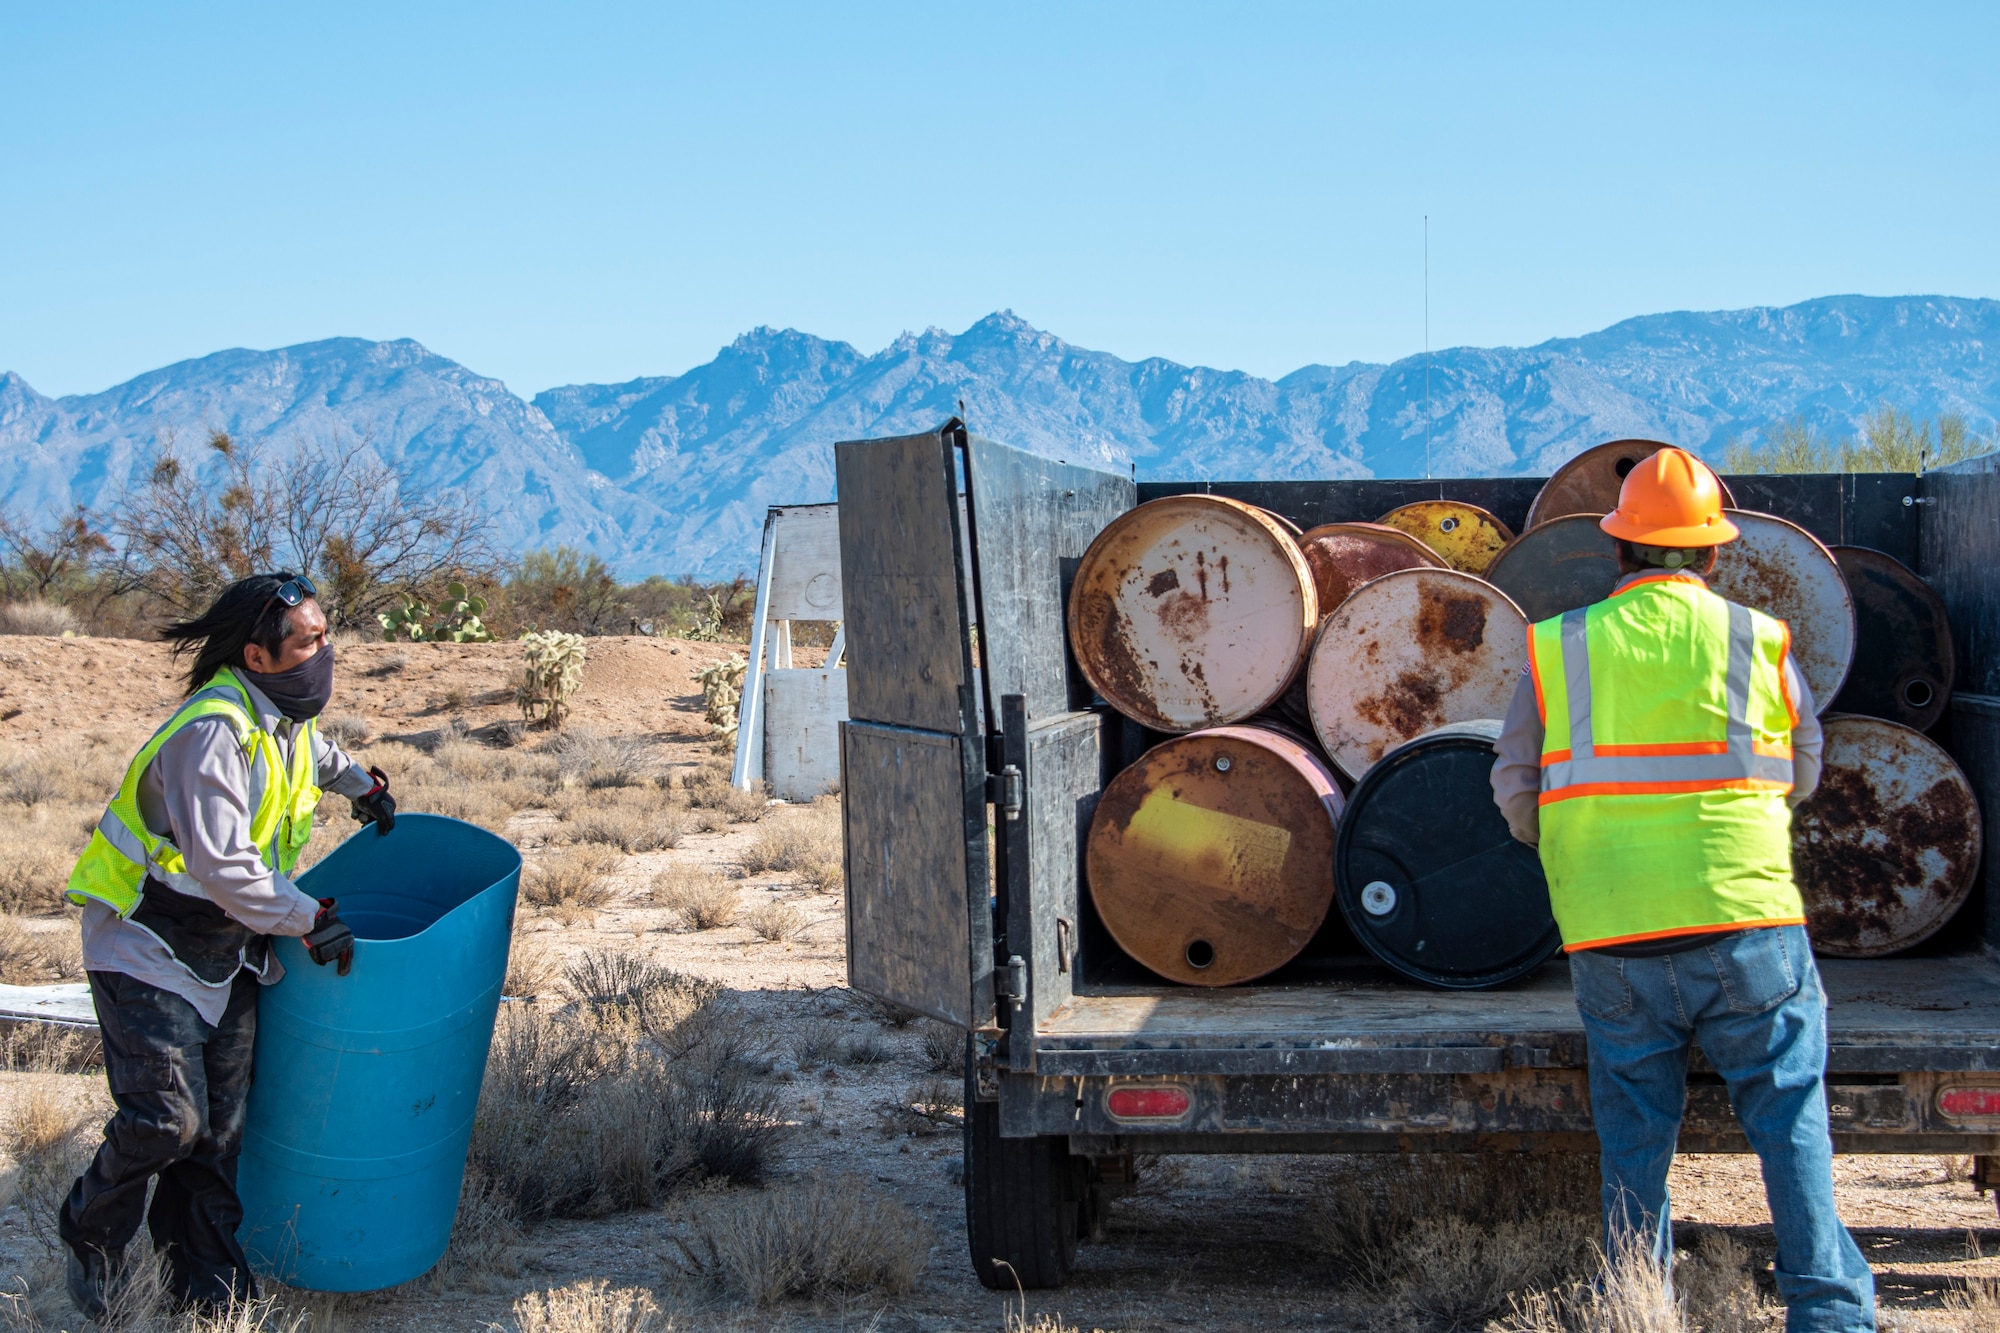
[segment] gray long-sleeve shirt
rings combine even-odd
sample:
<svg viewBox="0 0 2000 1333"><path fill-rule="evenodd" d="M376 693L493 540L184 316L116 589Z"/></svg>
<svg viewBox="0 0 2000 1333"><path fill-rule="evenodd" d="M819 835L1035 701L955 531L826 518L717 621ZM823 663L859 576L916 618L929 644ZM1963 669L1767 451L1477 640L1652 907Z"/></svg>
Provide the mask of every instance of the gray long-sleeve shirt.
<svg viewBox="0 0 2000 1333"><path fill-rule="evenodd" d="M310 930L319 904L266 864L250 835L250 765L233 726L224 718L208 717L189 722L164 743L140 778L137 795L141 816L149 830L173 841L210 900L237 922L260 934L300 936ZM155 936L94 899L85 903L81 925L84 968L123 973L187 999L210 1026L219 1023L232 983L209 985L179 963ZM324 789L352 797L369 791L374 781L362 767L314 729L317 782ZM246 683L260 726L274 737L280 753L289 764L300 726L282 715L258 689ZM263 979L268 985L283 976L274 958Z"/></svg>
<svg viewBox="0 0 2000 1333"><path fill-rule="evenodd" d="M1545 734L1529 670L1524 665L1496 743L1497 757L1490 779L1495 800L1517 840L1532 846L1539 844L1539 802L1542 754ZM1784 665L1787 686L1800 718L1792 731L1793 787L1786 800L1794 809L1816 790L1822 766L1823 737L1812 693L1788 655ZM1658 571L1642 571L1620 580L1619 590L1633 580Z"/></svg>

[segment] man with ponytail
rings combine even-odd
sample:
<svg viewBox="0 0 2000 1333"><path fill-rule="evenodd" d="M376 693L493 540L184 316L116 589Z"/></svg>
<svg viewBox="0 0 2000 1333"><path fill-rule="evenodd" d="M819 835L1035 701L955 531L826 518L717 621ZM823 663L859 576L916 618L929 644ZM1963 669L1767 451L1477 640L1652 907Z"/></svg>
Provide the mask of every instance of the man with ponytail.
<svg viewBox="0 0 2000 1333"><path fill-rule="evenodd" d="M258 987L283 975L269 947L270 936L301 936L313 961L348 975L354 942L333 901L301 893L291 879L324 789L351 798L356 818L389 832L396 808L383 773L364 769L320 734L315 720L331 697L335 654L309 578L282 572L243 578L225 588L203 615L163 630L178 657L192 657L183 704L137 753L69 880L68 896L81 906L83 958L100 1024L107 1077L116 1108L93 1162L75 1183L60 1214L71 1299L85 1316L100 1318L144 1212L155 1250L165 1257L170 1291L184 1304L212 1306L253 1297L257 1288L235 1231L243 1213L234 1188L255 1035Z"/></svg>

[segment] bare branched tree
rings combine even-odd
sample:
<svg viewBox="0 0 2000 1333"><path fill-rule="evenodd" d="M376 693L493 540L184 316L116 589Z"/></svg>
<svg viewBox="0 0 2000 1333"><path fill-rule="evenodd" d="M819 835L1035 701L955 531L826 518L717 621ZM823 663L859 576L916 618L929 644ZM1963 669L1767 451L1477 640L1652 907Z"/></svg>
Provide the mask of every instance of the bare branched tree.
<svg viewBox="0 0 2000 1333"><path fill-rule="evenodd" d="M30 599L48 601L66 599L95 582L111 558L114 549L85 506L77 505L73 513L39 529L0 513L0 589L9 600Z"/></svg>
<svg viewBox="0 0 2000 1333"><path fill-rule="evenodd" d="M271 463L259 446L211 431L205 468L186 461L168 433L145 480L121 499L115 530L137 579L148 592L179 611L195 614L228 582L254 572L285 566L313 577L330 624L363 624L405 588L420 589L444 579L488 570L495 565L488 514L449 492L420 492L368 452L366 440L353 445L336 436L301 443L289 456Z"/></svg>

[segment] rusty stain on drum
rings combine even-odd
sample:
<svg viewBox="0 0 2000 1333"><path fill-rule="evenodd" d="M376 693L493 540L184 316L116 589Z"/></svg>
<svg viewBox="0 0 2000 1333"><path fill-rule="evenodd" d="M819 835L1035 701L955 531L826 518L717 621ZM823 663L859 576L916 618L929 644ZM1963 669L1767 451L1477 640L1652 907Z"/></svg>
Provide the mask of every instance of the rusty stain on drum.
<svg viewBox="0 0 2000 1333"><path fill-rule="evenodd" d="M1936 933L1958 911L1970 893L1979 862L1982 828L1977 800L1963 772L1943 749L1913 729L1878 718L1834 714L1825 720L1825 766L1817 791L1793 813L1793 869L1807 908L1808 928L1817 952L1836 957L1878 957L1912 947Z"/></svg>
<svg viewBox="0 0 2000 1333"><path fill-rule="evenodd" d="M1379 523L1408 533L1434 552L1447 567L1473 574L1484 574L1494 557L1514 535L1497 517L1479 506L1453 500L1429 500L1401 506L1380 517Z"/></svg>
<svg viewBox="0 0 2000 1333"><path fill-rule="evenodd" d="M1336 523L1314 527L1300 536L1299 545L1314 578L1321 616L1332 613L1356 587L1382 575L1404 569L1445 566L1445 562L1420 540L1394 527L1372 523Z"/></svg>
<svg viewBox="0 0 2000 1333"><path fill-rule="evenodd" d="M1847 583L1831 551L1800 526L1768 514L1732 509L1725 511L1742 535L1721 547L1708 586L1720 596L1784 620L1791 628L1793 658L1821 713L1827 712L1846 678L1856 647L1855 611Z"/></svg>
<svg viewBox="0 0 2000 1333"><path fill-rule="evenodd" d="M1586 449L1560 466L1539 491L1528 512L1525 529L1565 516L1587 514L1601 517L1616 507L1623 481L1635 465L1667 446L1664 442L1641 439L1621 439ZM1725 481L1722 486L1725 505L1732 507L1736 504Z"/></svg>
<svg viewBox="0 0 2000 1333"><path fill-rule="evenodd" d="M1926 732L1941 719L1954 684L1955 656L1946 610L1935 592L1914 571L1884 552L1857 546L1829 547L1844 575L1855 606L1857 644L1854 661L1839 696L1830 705L1831 711L1882 717Z"/></svg>
<svg viewBox="0 0 2000 1333"><path fill-rule="evenodd" d="M1518 606L1486 580L1450 569L1414 569L1385 575L1356 590L1320 627L1307 666L1307 698L1314 729L1329 758L1349 777L1358 779L1391 748L1442 725L1504 715L1525 657L1526 620Z"/></svg>
<svg viewBox="0 0 2000 1333"><path fill-rule="evenodd" d="M1580 515L1564 516L1527 529L1496 556L1485 577L1517 603L1531 622L1544 620L1609 597L1619 578L1616 542L1598 526L1598 516Z"/></svg>
<svg viewBox="0 0 2000 1333"><path fill-rule="evenodd" d="M1189 985L1225 986L1261 977L1295 957L1321 928L1334 898L1333 853L1343 798L1332 774L1301 738L1259 726L1234 726L1199 731L1159 744L1114 778L1097 802L1086 845L1086 881L1100 917L1121 949L1167 979Z"/></svg>
<svg viewBox="0 0 2000 1333"><path fill-rule="evenodd" d="M1079 664L1094 689L1120 712L1158 731L1183 731L1240 720L1269 707L1300 669L1319 610L1312 575L1293 538L1276 518L1252 506L1216 496L1186 495L1153 501L1119 516L1098 535L1080 561L1071 594L1068 630Z"/></svg>

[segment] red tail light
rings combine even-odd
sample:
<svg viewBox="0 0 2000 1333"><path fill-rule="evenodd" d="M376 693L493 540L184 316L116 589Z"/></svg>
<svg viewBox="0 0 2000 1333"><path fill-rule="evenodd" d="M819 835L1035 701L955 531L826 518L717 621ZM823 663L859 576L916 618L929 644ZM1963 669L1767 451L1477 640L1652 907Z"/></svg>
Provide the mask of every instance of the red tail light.
<svg viewBox="0 0 2000 1333"><path fill-rule="evenodd" d="M1112 1089L1106 1097L1106 1109L1113 1118L1121 1120L1178 1120L1187 1114L1191 1105L1190 1095L1185 1088L1174 1086L1125 1086Z"/></svg>
<svg viewBox="0 0 2000 1333"><path fill-rule="evenodd" d="M1938 1109L1945 1118L1954 1120L1989 1119L2000 1118L2000 1087L1948 1087L1938 1094Z"/></svg>

